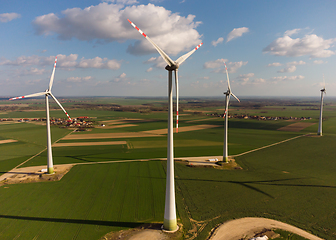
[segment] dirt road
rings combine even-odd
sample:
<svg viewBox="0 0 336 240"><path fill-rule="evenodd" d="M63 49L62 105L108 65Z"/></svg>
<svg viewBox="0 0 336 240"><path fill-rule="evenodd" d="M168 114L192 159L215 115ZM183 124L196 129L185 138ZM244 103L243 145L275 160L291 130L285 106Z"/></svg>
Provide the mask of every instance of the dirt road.
<svg viewBox="0 0 336 240"><path fill-rule="evenodd" d="M209 240L237 240L242 238L247 237L247 239L252 238L256 232L259 232L266 228L269 229L281 229L286 231L291 232L311 240L323 240L323 239L309 233L291 225L274 220L271 219L247 217L248 218L243 218L235 220L229 221L223 224L218 228L217 228L212 236Z"/></svg>

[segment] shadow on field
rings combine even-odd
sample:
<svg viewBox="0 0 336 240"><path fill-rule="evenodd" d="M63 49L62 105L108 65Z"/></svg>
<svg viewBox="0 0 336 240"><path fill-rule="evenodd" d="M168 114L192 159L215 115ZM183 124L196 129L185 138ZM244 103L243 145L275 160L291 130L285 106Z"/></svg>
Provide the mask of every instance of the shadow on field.
<svg viewBox="0 0 336 240"><path fill-rule="evenodd" d="M7 219L26 220L37 221L61 223L72 223L79 224L98 225L102 226L121 227L134 228L146 223L140 222L120 222L112 221L92 220L74 219L54 218L38 217L20 216L4 215L0 215L0 219L3 218Z"/></svg>
<svg viewBox="0 0 336 240"><path fill-rule="evenodd" d="M255 191L274 199L275 198L271 195L253 186L251 186L252 184L267 185L279 186L298 187L307 187L326 188L336 188L336 186L321 185L303 184L280 183L278 182L287 181L292 181L296 180L309 179L307 178L299 178L279 179L272 180L252 181L223 181L219 180L199 179L192 179L176 178L177 181L181 180L200 181L218 182L221 183L230 183L237 184Z"/></svg>

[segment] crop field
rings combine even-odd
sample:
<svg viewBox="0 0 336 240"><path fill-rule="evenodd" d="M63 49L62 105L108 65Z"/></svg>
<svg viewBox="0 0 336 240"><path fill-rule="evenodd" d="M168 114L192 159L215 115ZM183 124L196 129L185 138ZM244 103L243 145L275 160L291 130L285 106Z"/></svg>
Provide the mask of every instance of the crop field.
<svg viewBox="0 0 336 240"><path fill-rule="evenodd" d="M52 143L74 145L53 147L53 164L77 164L60 181L9 185L0 186L0 239L99 239L107 233L136 227L144 223L162 222L164 213L165 175L166 162L158 159L167 157L167 112L162 111L142 112L130 112L101 109L80 109L79 102L92 100L92 104L147 105L161 107L166 100L104 98L91 100L83 98L74 102L64 100L71 116L92 116L97 126L89 131L75 132L71 129L51 126ZM267 121L235 118L229 119L229 155L236 155L296 137L296 139L236 157L236 161L244 170L224 170L211 168L189 167L177 161L175 165L177 209L179 221L183 225L184 239L206 239L213 228L229 219L258 216L275 219L294 225L326 239L334 239L336 235L335 215L336 211L333 201L336 197L336 163L333 159L336 154L336 106L331 103L325 107L323 129L324 137L316 137L319 111L310 109L317 106L264 106L259 109L235 106L231 112L275 116L313 117L304 121L271 120ZM180 114L179 127L189 130L174 134L174 157L221 156L223 151L223 118L201 114L200 111L218 112L219 107L197 107ZM29 159L22 167L47 165L46 143L46 126L29 123L6 122L0 125L0 140L12 139L18 141L0 145L0 175ZM1 118L25 118L44 117L45 111L1 111ZM51 117L65 117L62 111L51 111ZM285 128L294 123L303 127L295 131ZM26 100L22 105L29 106L30 101ZM102 123L106 124L106 128L98 126ZM126 162L141 159L145 161ZM312 132L313 136L303 136ZM43 109L43 101L41 103L39 107ZM203 125L211 128L199 128ZM116 137L98 137L103 135ZM190 103L184 99L183 104ZM92 139L90 135L99 136Z"/></svg>

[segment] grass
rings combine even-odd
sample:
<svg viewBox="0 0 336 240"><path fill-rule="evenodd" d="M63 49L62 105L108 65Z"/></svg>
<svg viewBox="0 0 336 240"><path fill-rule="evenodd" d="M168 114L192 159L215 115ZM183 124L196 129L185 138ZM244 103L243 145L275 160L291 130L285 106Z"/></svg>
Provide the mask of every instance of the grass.
<svg viewBox="0 0 336 240"><path fill-rule="evenodd" d="M285 222L307 230L325 239L333 239L336 233L336 228L333 220L336 213L333 202L336 196L336 178L334 173L336 169L336 162L330 159L336 154L336 150L332 148L336 142L336 138L332 136L325 136L321 138L311 137L301 138L239 157L235 159L245 170L227 171L205 168L189 168L180 164L176 164L176 170L179 208L178 209L182 217L182 222L189 222L189 217L199 221L206 221L218 217L218 218L208 223L204 230L200 231L197 239L205 239L212 228L226 220L250 216L271 218ZM187 236L189 228L185 228L185 233ZM185 226L191 226L190 222Z"/></svg>
<svg viewBox="0 0 336 240"><path fill-rule="evenodd" d="M76 166L60 182L51 182L13 185L0 187L0 200L1 204L0 217L0 239L11 239L98 239L108 232L135 227L143 223L162 221L163 216L165 185L165 173L160 161L121 163L84 166Z"/></svg>

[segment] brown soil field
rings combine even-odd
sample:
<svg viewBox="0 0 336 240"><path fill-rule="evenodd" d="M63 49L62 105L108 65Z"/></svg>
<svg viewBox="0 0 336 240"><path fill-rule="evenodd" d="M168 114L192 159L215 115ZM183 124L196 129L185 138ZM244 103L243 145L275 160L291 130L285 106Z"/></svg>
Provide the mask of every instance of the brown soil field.
<svg viewBox="0 0 336 240"><path fill-rule="evenodd" d="M8 139L6 140L0 140L0 144L10 143L15 142L19 141L18 140Z"/></svg>
<svg viewBox="0 0 336 240"><path fill-rule="evenodd" d="M189 126L183 127L179 127L179 132L183 132L199 130L212 128L219 127L221 126L217 125L208 125L205 124L201 125ZM166 134L168 133L168 129L156 129L158 130L143 131L143 133L160 134ZM176 131L176 128L173 129Z"/></svg>
<svg viewBox="0 0 336 240"><path fill-rule="evenodd" d="M125 145L128 143L125 141L109 141L107 142L82 142L64 143L56 143L51 146L55 147L59 147L76 146L91 146L108 145Z"/></svg>
<svg viewBox="0 0 336 240"><path fill-rule="evenodd" d="M298 123L294 123L284 127L279 128L278 130L283 131L288 131L297 132L302 130L306 128L315 124L317 123L301 122L296 122Z"/></svg>
<svg viewBox="0 0 336 240"><path fill-rule="evenodd" d="M160 135L147 133L141 132L125 132L123 133L110 133L84 134L67 135L67 136L62 139L64 140L83 139L95 139L114 138L126 138L145 137L155 137Z"/></svg>
<svg viewBox="0 0 336 240"><path fill-rule="evenodd" d="M186 121L186 123L189 123L201 121L210 120L207 118L201 118L203 119L199 119Z"/></svg>

